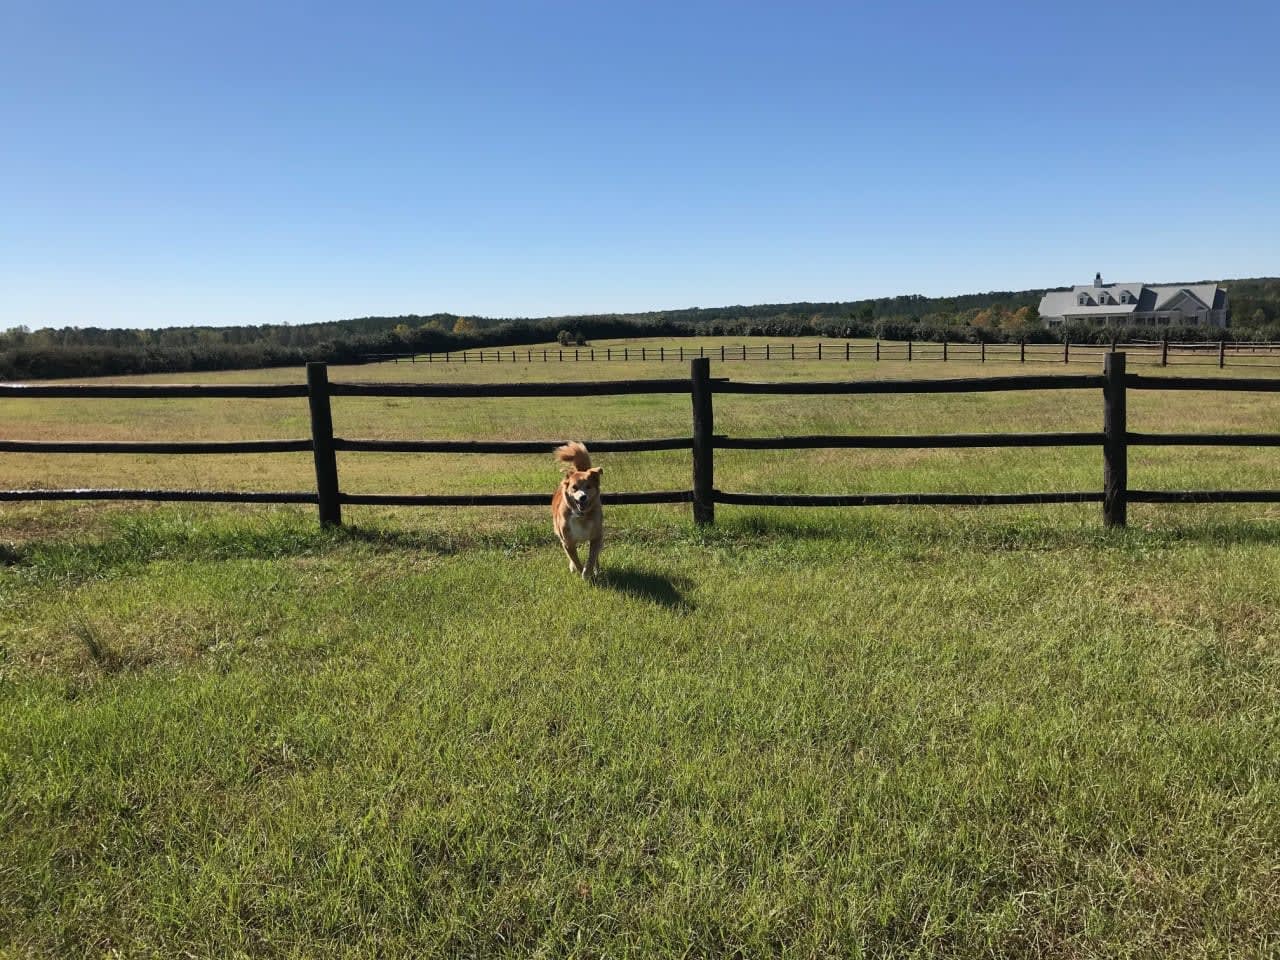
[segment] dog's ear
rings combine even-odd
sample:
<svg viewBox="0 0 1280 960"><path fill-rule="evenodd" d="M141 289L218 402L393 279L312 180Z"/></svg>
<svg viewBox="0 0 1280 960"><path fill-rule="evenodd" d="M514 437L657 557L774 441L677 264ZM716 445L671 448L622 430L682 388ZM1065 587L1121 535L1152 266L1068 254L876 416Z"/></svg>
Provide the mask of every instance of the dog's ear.
<svg viewBox="0 0 1280 960"><path fill-rule="evenodd" d="M587 472L591 482L598 486L600 481L600 477L603 471L603 468L593 468Z"/></svg>

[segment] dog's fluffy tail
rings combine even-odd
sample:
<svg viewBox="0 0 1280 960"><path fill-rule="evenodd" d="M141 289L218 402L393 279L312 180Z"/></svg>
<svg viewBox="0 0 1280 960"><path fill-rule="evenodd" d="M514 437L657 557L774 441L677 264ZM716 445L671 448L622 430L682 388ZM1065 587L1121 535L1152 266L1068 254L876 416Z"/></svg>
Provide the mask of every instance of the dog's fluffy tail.
<svg viewBox="0 0 1280 960"><path fill-rule="evenodd" d="M554 451L556 459L567 465L571 464L573 469L579 471L585 471L591 468L591 458L585 445L577 441L572 441L561 446Z"/></svg>

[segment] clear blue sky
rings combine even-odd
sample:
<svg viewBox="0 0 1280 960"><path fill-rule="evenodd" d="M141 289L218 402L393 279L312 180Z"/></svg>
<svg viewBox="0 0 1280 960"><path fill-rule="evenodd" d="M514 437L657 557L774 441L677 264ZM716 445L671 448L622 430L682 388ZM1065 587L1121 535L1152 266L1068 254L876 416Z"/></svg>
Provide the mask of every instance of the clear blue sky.
<svg viewBox="0 0 1280 960"><path fill-rule="evenodd" d="M1113 280L1170 280L1280 274L1280 14L1274 1L1205 3L549 3L83 2L0 0L0 324L132 326L316 321L359 315L439 312L532 315L1021 288L1085 281L1098 269Z"/></svg>

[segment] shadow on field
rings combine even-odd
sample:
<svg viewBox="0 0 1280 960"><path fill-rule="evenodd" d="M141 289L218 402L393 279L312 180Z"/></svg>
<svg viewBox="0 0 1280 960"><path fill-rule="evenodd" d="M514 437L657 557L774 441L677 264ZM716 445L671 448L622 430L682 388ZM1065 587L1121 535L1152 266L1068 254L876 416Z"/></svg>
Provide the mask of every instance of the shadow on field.
<svg viewBox="0 0 1280 960"><path fill-rule="evenodd" d="M692 606L684 596L682 589L687 589L689 582L684 578L676 578L631 567L622 566L602 569L595 585L673 609L686 611L693 610Z"/></svg>

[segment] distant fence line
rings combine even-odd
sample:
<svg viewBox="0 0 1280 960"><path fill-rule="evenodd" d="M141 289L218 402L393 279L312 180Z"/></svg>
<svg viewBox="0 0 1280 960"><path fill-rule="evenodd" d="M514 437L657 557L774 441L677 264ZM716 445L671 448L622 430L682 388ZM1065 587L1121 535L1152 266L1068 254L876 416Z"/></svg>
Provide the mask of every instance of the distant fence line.
<svg viewBox="0 0 1280 960"><path fill-rule="evenodd" d="M1071 363L1078 362L1102 363L1106 353L1125 351L1133 364L1225 366L1233 359L1248 360L1249 367L1280 367L1280 343L1233 341L1186 343L1166 341L1136 341L1107 343L976 343L945 341L877 341L869 344L848 341L753 344L728 344L694 347L660 345L516 347L423 353L374 353L361 357L367 363L457 363L682 362L699 357L724 362L806 360L850 361ZM1275 363L1259 362L1271 358Z"/></svg>
<svg viewBox="0 0 1280 960"><path fill-rule="evenodd" d="M134 385L0 384L0 397L59 398L306 398L310 407L310 439L202 442L0 440L0 453L189 454L312 452L315 471L315 490L271 492L123 489L0 490L0 501L98 500L315 504L322 526L341 525L341 505L424 506L516 506L549 504L547 493L458 495L350 493L340 488L336 452L547 454L564 440L517 441L348 439L333 435L332 397L545 397L672 394L689 395L693 428L690 436L644 439L587 439L595 452L691 451L692 490L606 493L605 504L690 503L697 524L713 523L716 504L777 506L958 505L1100 503L1107 526L1125 526L1128 503L1280 503L1280 490L1133 490L1127 482L1128 447L1137 445L1280 446L1280 434L1133 433L1126 428L1128 390L1280 391L1280 378L1176 377L1127 374L1125 352L1107 353L1102 375L1029 375L950 379L750 382L711 377L708 357L693 358L689 378L584 382L467 384L415 383L329 383L326 364L308 363L306 385ZM787 494L724 492L714 485L714 462L716 449L920 449L1100 446L1103 456L1102 490L999 493L911 493ZM1031 390L1101 390L1104 426L1101 432L905 435L823 435L733 438L714 432L715 394L807 395L980 393Z"/></svg>

